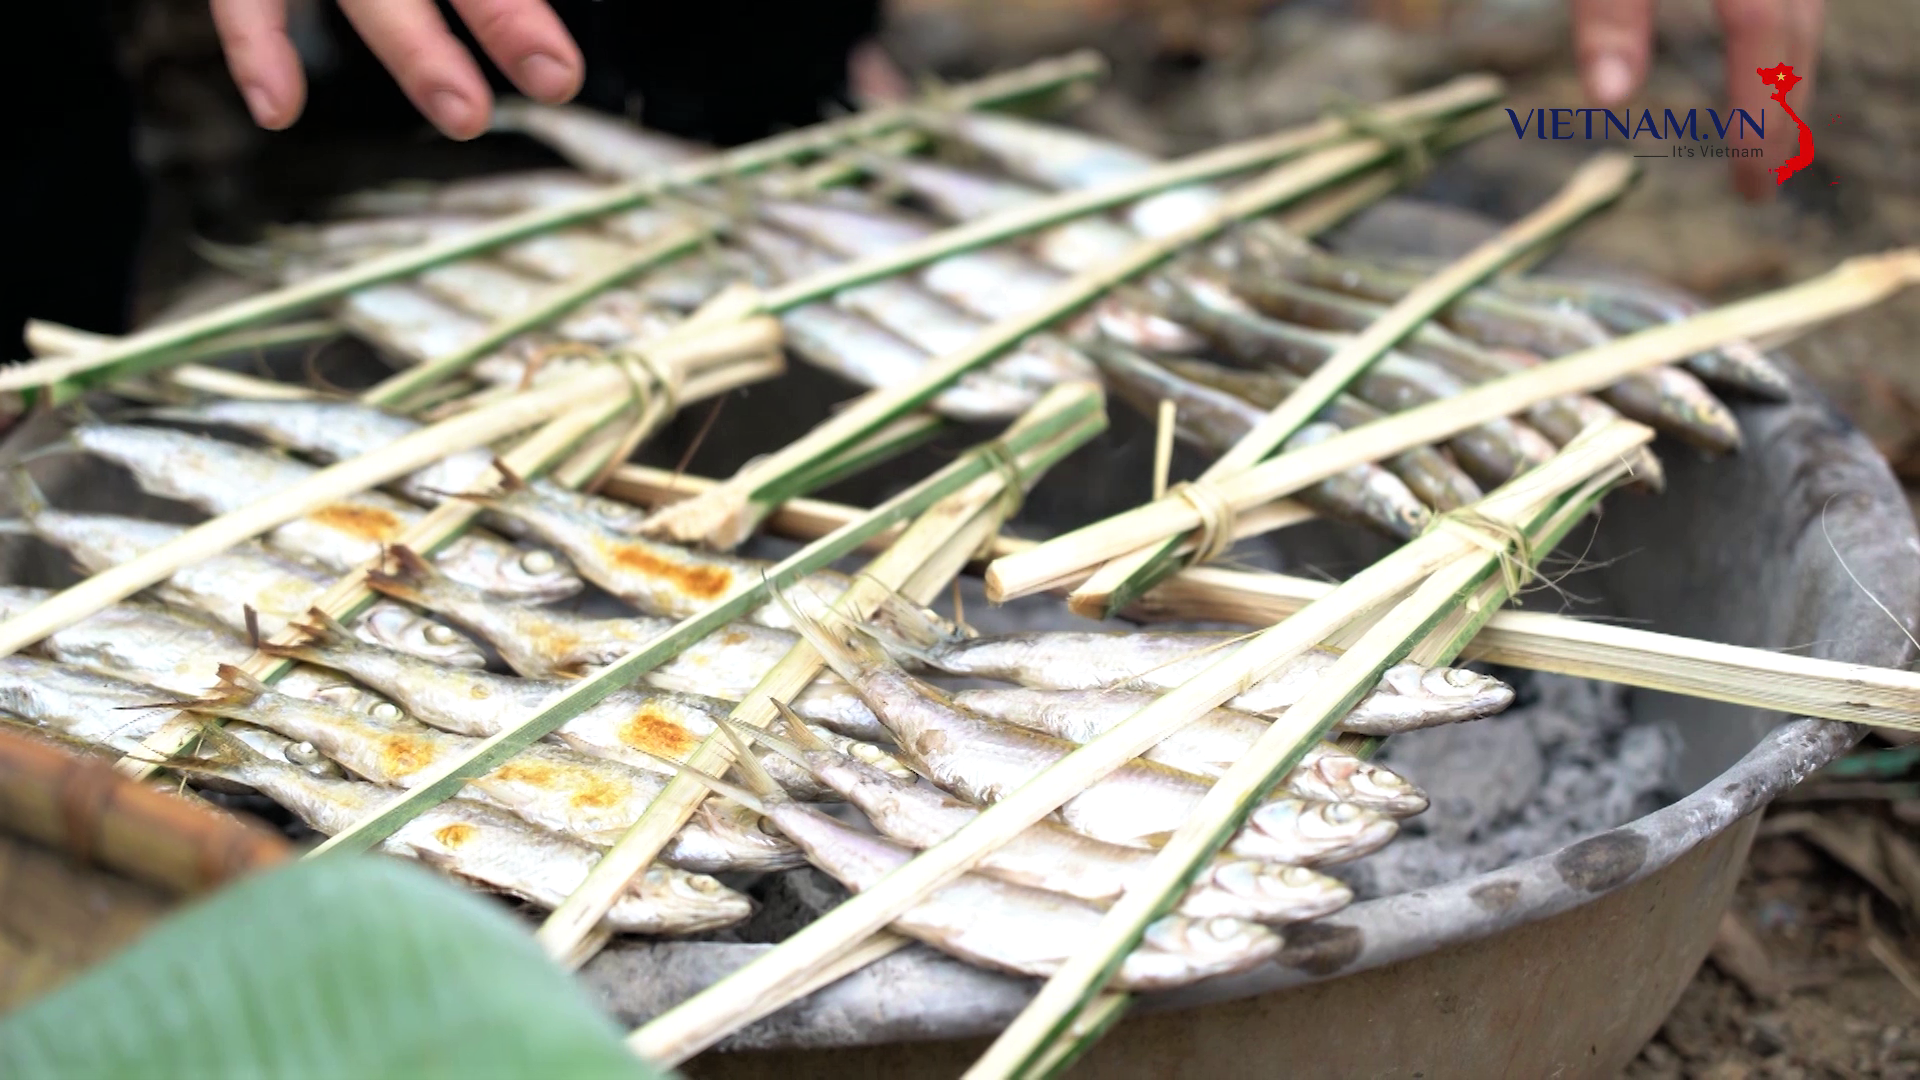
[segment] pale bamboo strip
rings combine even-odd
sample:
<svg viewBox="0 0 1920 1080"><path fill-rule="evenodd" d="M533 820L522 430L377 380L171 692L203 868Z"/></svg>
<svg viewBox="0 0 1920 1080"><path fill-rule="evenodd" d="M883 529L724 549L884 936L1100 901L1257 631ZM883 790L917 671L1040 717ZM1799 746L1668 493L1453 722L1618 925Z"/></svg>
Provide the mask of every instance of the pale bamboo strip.
<svg viewBox="0 0 1920 1080"><path fill-rule="evenodd" d="M970 1080L1001 1080L1021 1075L1036 1058L1046 1055L1054 1041L1105 986L1153 920L1208 858L1225 843L1249 811L1378 681L1385 671L1468 597L1506 559L1518 559L1502 529L1529 529L1550 513L1559 496L1501 507L1498 493L1475 506L1471 518L1458 515L1440 520L1484 532L1489 544L1459 549L1357 641L1216 780L1195 810L1154 858L1140 881L1128 889L1105 914L1090 943L1063 963L1029 1004L965 1075ZM1230 661L1221 661L1141 711L1150 714L1198 683L1206 696L1229 697L1240 685ZM1375 606L1370 597L1346 598L1351 581L1319 602L1357 616ZM1588 459L1583 484L1596 476L1617 477L1625 468L1625 452L1609 458ZM1284 623L1252 640L1245 648L1257 648L1264 637L1282 632Z"/></svg>
<svg viewBox="0 0 1920 1080"><path fill-rule="evenodd" d="M1214 490L1233 509L1243 511L1359 464L1442 440L1468 427L1506 416L1551 397L1598 390L1628 375L1686 357L1730 340L1751 338L1781 328L1817 322L1875 303L1920 279L1920 249L1901 249L1884 254L1850 259L1818 278L1720 307L1681 321L1638 332L1351 430L1312 447L1280 455L1215 485ZM996 560L987 574L989 596L998 602L1026 594L1092 566L1203 525L1200 516L1185 499L1171 498L1149 503L1051 540L1036 550Z"/></svg>
<svg viewBox="0 0 1920 1080"><path fill-rule="evenodd" d="M937 101L881 108L766 139L556 206L521 213L444 241L400 251L123 338L110 349L83 357L30 362L0 369L0 392L25 390L83 377L110 377L169 362L169 352L212 336L288 316L358 289L405 276L514 241L638 205L659 194L766 167L900 129L931 110L980 108L1025 98L1104 73L1106 64L1096 53L1079 52L942 91Z"/></svg>
<svg viewBox="0 0 1920 1080"><path fill-rule="evenodd" d="M862 521L814 542L767 571L759 583L710 605L619 660L574 683L529 720L486 739L471 752L422 773L418 785L368 817L343 830L315 849L315 854L365 851L424 810L454 795L469 779L501 764L642 674L761 603L775 590L782 589L854 549L869 536L919 512L994 468L998 455L1023 453L1103 413L1096 384L1057 388L1035 406L1056 405L1052 416L967 454L873 510Z"/></svg>
<svg viewBox="0 0 1920 1080"><path fill-rule="evenodd" d="M773 290L768 295L768 310L781 311L820 299L847 288L924 266L941 258L1021 236L1035 230L1116 207L1168 189L1264 167L1357 136L1346 119L1327 118L1283 132L1223 146L1095 187L1049 196L958 225L915 243L852 261ZM1381 124L1406 125L1433 121L1493 103L1503 90L1497 77L1470 74L1436 88L1377 106L1369 114ZM1348 170L1387 160L1398 150L1380 139L1362 138L1353 144L1366 160Z"/></svg>
<svg viewBox="0 0 1920 1080"><path fill-rule="evenodd" d="M337 324L323 320L287 324L212 338L180 352L179 366L165 373L165 380L183 388L221 396L255 400L305 400L320 397L312 390L192 362L221 356L323 341L343 333ZM24 336L29 347L38 356L71 356L102 348L120 339L110 335L98 334L42 320L27 320Z"/></svg>
<svg viewBox="0 0 1920 1080"><path fill-rule="evenodd" d="M1435 529L1348 580L1342 605L1317 604L1244 644L1207 669L1206 675L1169 692L1153 705L1063 758L938 844L788 938L785 942L652 1021L636 1035L650 1046L671 1050L710 1045L738 1027L741 1003L769 995L789 995L808 982L811 973L894 920L934 890L958 877L982 858L1086 788L1190 721L1314 645L1360 612L1398 596L1475 544L1447 529ZM1488 496L1479 505L1483 512L1505 513L1567 492L1596 470L1624 457L1651 437L1650 429L1618 420L1587 431L1546 464Z"/></svg>
<svg viewBox="0 0 1920 1080"><path fill-rule="evenodd" d="M1592 158L1548 201L1425 279L1361 331L1346 340L1282 401L1204 471L1196 483L1210 486L1241 473L1269 456L1383 354L1458 297L1514 259L1552 239L1620 197L1639 173L1634 158L1608 151ZM1171 538L1109 562L1069 596L1069 609L1090 617L1103 618L1129 603L1176 566L1171 559Z"/></svg>
<svg viewBox="0 0 1920 1080"><path fill-rule="evenodd" d="M924 405L959 376L996 358L1028 336L1077 311L1121 283L1247 217L1255 216L1351 173L1377 157L1386 144L1377 140L1361 140L1302 158L1232 192L1210 215L1165 236L1143 240L1117 259L1064 280L1026 312L994 322L980 331L969 344L931 361L910 380L867 393L799 439L696 498L667 507L649 517L649 531L683 542L703 541L728 549L749 535L782 482L904 414Z"/></svg>
<svg viewBox="0 0 1920 1080"><path fill-rule="evenodd" d="M578 957L580 941L596 926L634 877L652 863L705 797L706 789L688 777L676 776L566 901L542 925L535 938L552 957ZM1001 499L1006 478L991 472L970 482L923 511L897 542L875 559L835 605L843 614L865 621L873 615L890 590L899 590L960 533L987 503ZM771 700L789 701L806 687L821 670L822 660L812 647L799 641L732 710L731 719L757 727L768 727L778 715ZM1005 433L1010 442L1049 425L1052 418L1073 402L1098 393L1089 386L1050 392ZM1093 433L1078 427L1012 456L1013 466L1040 469ZM724 773L733 759L733 743L716 733L705 738L687 762L710 774ZM973 547L967 547L949 559L956 559L932 586L936 590L963 565ZM998 530L998 519L987 525L986 534Z"/></svg>

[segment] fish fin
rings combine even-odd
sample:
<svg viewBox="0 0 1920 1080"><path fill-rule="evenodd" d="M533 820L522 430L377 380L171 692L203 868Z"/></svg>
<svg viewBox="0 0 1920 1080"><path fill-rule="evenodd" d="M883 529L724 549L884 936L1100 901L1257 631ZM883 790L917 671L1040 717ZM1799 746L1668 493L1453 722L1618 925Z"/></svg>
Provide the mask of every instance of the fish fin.
<svg viewBox="0 0 1920 1080"><path fill-rule="evenodd" d="M783 591L777 594L792 618L796 629L821 655L836 673L851 682L859 678L864 671L877 667L892 667L897 666L891 657L873 641L856 630L823 603L812 614L801 612Z"/></svg>
<svg viewBox="0 0 1920 1080"><path fill-rule="evenodd" d="M201 724L196 736L197 747L191 742L188 749L167 756L154 763L176 772L239 779L238 773L250 766L270 763L271 758L210 720Z"/></svg>
<svg viewBox="0 0 1920 1080"><path fill-rule="evenodd" d="M827 741L821 738L791 706L776 699L773 703L781 714L793 746L802 752L837 752Z"/></svg>
<svg viewBox="0 0 1920 1080"><path fill-rule="evenodd" d="M393 569L374 569L367 572L366 579L368 586L377 592L404 601L418 603L425 598L419 585L433 576L434 571L420 555L404 544L386 546L383 561Z"/></svg>
<svg viewBox="0 0 1920 1080"><path fill-rule="evenodd" d="M84 452L77 442L68 434L23 454L15 460L15 464L21 466L41 459L79 454Z"/></svg>
<svg viewBox="0 0 1920 1080"><path fill-rule="evenodd" d="M262 651L263 636L260 629L258 611L250 604L243 604L243 619L246 633L250 644L255 651Z"/></svg>
<svg viewBox="0 0 1920 1080"><path fill-rule="evenodd" d="M926 649L976 636L961 626L943 618L895 590L881 584L868 575L864 575L869 583L882 589L882 597L874 613L872 629L878 634L884 631L888 636L886 643L897 642L903 646Z"/></svg>
<svg viewBox="0 0 1920 1080"><path fill-rule="evenodd" d="M11 484L16 505L25 520L29 522L46 511L50 505L46 496L24 467L17 466L11 470Z"/></svg>
<svg viewBox="0 0 1920 1080"><path fill-rule="evenodd" d="M760 764L747 742L736 732L736 726L721 719L718 729L733 746L735 750L734 766L746 781L748 786L761 800L784 797L783 789Z"/></svg>
<svg viewBox="0 0 1920 1080"><path fill-rule="evenodd" d="M817 745L811 749L826 749L825 744L805 730L803 721L785 703L770 699L785 720L790 734L797 729L801 733L798 739L791 741L774 735L770 732L737 723L729 719L722 718L717 721L743 736L757 742L802 768L812 772L811 766L806 759L807 748L800 744L800 739L809 739Z"/></svg>
<svg viewBox="0 0 1920 1080"><path fill-rule="evenodd" d="M501 458L495 457L492 464L494 469L499 473L501 478L500 487L503 492L515 492L527 490L528 486L527 481L513 469Z"/></svg>
<svg viewBox="0 0 1920 1080"><path fill-rule="evenodd" d="M324 649L344 646L350 638L350 632L337 620L318 607L309 608L304 621L289 622L289 627L302 635L303 640L297 643L284 645L265 640L258 645L259 651L271 656L308 660L316 659Z"/></svg>

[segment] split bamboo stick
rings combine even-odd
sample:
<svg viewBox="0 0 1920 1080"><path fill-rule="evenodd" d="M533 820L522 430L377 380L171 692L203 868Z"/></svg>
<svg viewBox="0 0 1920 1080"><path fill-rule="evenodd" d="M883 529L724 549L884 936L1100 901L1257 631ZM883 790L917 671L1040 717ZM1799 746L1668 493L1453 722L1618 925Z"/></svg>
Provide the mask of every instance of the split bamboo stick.
<svg viewBox="0 0 1920 1080"><path fill-rule="evenodd" d="M1241 512L1359 464L1445 439L1468 427L1515 413L1548 398L1600 389L1630 375L1735 340L1819 321L1868 306L1920 280L1920 249L1900 249L1884 254L1850 259L1818 278L1716 308L1684 320L1641 331L1345 432L1318 445L1282 454L1218 483L1213 489L1225 507ZM988 568L988 595L997 602L1034 592L1085 569L1204 525L1199 511L1182 497L1150 503L1063 535L1030 552L1003 557Z"/></svg>
<svg viewBox="0 0 1920 1080"><path fill-rule="evenodd" d="M1196 482L1204 486L1243 472L1269 456L1381 356L1466 291L1513 260L1559 236L1623 194L1638 174L1636 163L1627 155L1609 152L1596 156L1574 174L1553 198L1424 280L1357 334L1346 340L1281 402L1203 472ZM1127 605L1175 568L1170 549L1177 541L1170 539L1109 562L1069 596L1069 609L1088 617L1105 618Z"/></svg>
<svg viewBox="0 0 1920 1080"><path fill-rule="evenodd" d="M802 158L903 128L931 110L982 108L1021 100L1103 74L1106 64L1096 53L1079 52L942 91L937 100L881 108L769 138L555 206L521 213L444 241L404 250L122 338L110 348L84 356L28 362L0 369L0 392L22 391L72 380L87 385L169 363L174 350L214 336L289 316L361 288L392 280L521 239L639 205L660 194Z"/></svg>
<svg viewBox="0 0 1920 1080"><path fill-rule="evenodd" d="M971 868L978 860L1183 725L1321 641L1362 612L1395 598L1476 544L1450 530L1436 528L1348 580L1341 605L1316 604L1227 654L1200 677L1165 694L1153 705L1067 755L938 844L810 924L775 948L652 1021L635 1036L651 1046L673 1049L710 1045L738 1027L742 1003L767 995L788 995L811 980L812 973L894 920L930 893ZM1478 505L1485 514L1504 514L1563 494L1652 438L1649 428L1616 420L1583 433L1552 460L1492 494Z"/></svg>

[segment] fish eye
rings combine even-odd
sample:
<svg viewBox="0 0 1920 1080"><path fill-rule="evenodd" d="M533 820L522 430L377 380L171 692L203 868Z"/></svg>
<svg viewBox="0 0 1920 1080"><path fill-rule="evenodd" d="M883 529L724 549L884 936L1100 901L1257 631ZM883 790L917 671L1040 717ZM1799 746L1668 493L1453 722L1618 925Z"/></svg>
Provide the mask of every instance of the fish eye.
<svg viewBox="0 0 1920 1080"><path fill-rule="evenodd" d="M1336 824L1344 824L1357 820L1361 814L1361 808L1349 803L1334 803L1326 805L1323 816L1329 821Z"/></svg>
<svg viewBox="0 0 1920 1080"><path fill-rule="evenodd" d="M687 881L690 887L698 893L710 895L719 891L722 887L718 881L705 875L689 875Z"/></svg>
<svg viewBox="0 0 1920 1080"><path fill-rule="evenodd" d="M554 571L558 565L553 553L543 550L537 549L524 554L519 561L520 569L529 574L536 575L543 575Z"/></svg>
<svg viewBox="0 0 1920 1080"><path fill-rule="evenodd" d="M431 644L445 646L452 645L458 642L459 636L452 628L436 623L430 623L424 628L423 635L426 641Z"/></svg>
<svg viewBox="0 0 1920 1080"><path fill-rule="evenodd" d="M784 839L784 834L780 832L773 822L765 817L760 817L757 822L757 827L759 831L767 836Z"/></svg>
<svg viewBox="0 0 1920 1080"><path fill-rule="evenodd" d="M393 702L381 701L374 705L368 710L369 714L375 718L385 720L397 720L402 718L403 714L401 709Z"/></svg>
<svg viewBox="0 0 1920 1080"><path fill-rule="evenodd" d="M1293 887L1303 887L1312 883L1316 876L1314 872L1304 867L1298 866L1288 866L1281 869L1280 877L1284 884Z"/></svg>
<svg viewBox="0 0 1920 1080"><path fill-rule="evenodd" d="M284 751L284 756L290 761L296 764L307 765L313 765L323 760L321 755L317 749L310 741L300 741L289 744Z"/></svg>

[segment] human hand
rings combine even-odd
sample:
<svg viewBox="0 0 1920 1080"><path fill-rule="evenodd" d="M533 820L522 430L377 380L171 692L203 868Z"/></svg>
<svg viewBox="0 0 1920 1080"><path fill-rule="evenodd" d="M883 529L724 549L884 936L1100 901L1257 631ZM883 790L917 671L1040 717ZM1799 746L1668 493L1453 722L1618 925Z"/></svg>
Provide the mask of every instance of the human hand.
<svg viewBox="0 0 1920 1080"><path fill-rule="evenodd" d="M474 59L450 31L432 0L337 0L348 19L416 107L442 132L453 139L472 139L488 129L492 95ZM453 0L453 6L492 60L523 93L544 103L565 102L579 91L585 70L581 54L562 23L544 0ZM290 126L301 113L307 95L304 74L286 29L287 0L211 0L211 11L231 73L258 125L275 131Z"/></svg>
<svg viewBox="0 0 1920 1080"><path fill-rule="evenodd" d="M1792 102L1800 115L1808 117L1824 16L1824 0L1714 0L1725 40L1727 104L1759 117L1771 94L1756 72L1786 62L1803 79ZM1603 108L1618 105L1637 89L1646 77L1651 49L1653 0L1572 0L1576 58L1587 95ZM1765 197L1776 187L1766 158L1732 158L1735 189L1750 199ZM1729 138L1729 145L1758 144L1755 138ZM1782 138L1790 139L1796 129L1781 121Z"/></svg>

